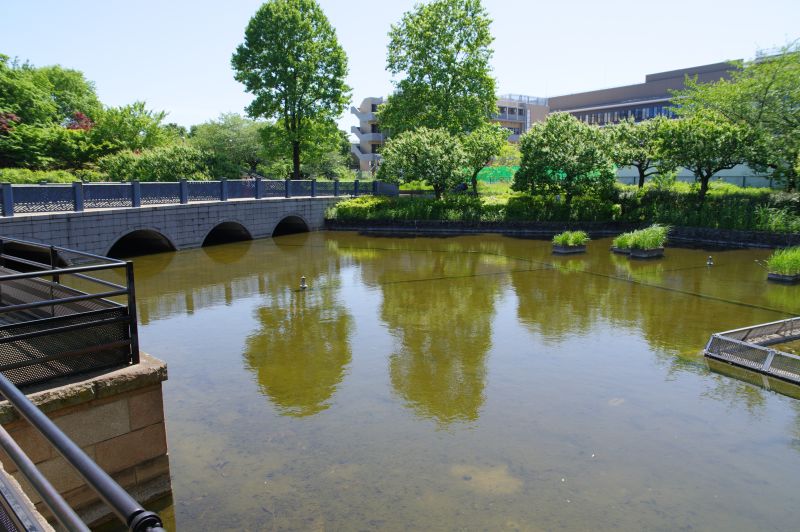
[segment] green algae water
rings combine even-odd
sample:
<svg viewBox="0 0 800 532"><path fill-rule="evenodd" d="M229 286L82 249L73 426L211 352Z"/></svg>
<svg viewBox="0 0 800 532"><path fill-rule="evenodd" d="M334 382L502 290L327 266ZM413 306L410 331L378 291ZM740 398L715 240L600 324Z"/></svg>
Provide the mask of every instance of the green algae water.
<svg viewBox="0 0 800 532"><path fill-rule="evenodd" d="M591 241L587 255L553 257L549 242L483 235L448 238L377 238L348 233L319 232L135 258L142 349L168 362L169 378L164 387L174 502L165 512L178 530L796 530L800 497L800 400L796 387L703 359L701 350L711 333L800 314L800 287L767 284L761 262L769 251L712 251L669 248L663 261L634 262L608 252L610 240ZM304 274L310 288L298 289ZM716 265L704 265L710 252Z"/></svg>

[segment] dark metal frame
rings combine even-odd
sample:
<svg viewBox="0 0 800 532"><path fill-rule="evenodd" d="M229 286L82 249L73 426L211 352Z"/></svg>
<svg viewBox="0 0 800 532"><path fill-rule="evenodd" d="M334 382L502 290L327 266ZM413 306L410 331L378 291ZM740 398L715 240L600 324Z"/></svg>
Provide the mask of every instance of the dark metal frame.
<svg viewBox="0 0 800 532"><path fill-rule="evenodd" d="M68 249L9 238L0 238L0 361L0 370L17 385L26 385L54 378L104 368L139 363L139 349L133 269L132 263ZM50 265L9 251L9 243L23 250L49 256ZM125 282L120 284L97 277L97 273L123 269ZM101 287L92 294L64 285L68 278L80 279L86 286ZM12 290L24 300L8 305L5 294ZM113 302L110 298L123 298L125 303ZM64 346L65 340L72 348ZM58 267L66 262L68 266Z"/></svg>
<svg viewBox="0 0 800 532"><path fill-rule="evenodd" d="M70 439L6 377L0 374L0 393L6 398L40 435L44 437L111 509L115 515L133 532L157 532L163 530L163 525L158 515L146 510L103 470L76 444ZM2 426L0 426L0 445L34 489L59 523L68 531L88 531L89 529ZM15 508L5 507L9 514L16 516L17 512ZM23 529L29 528L23 525Z"/></svg>

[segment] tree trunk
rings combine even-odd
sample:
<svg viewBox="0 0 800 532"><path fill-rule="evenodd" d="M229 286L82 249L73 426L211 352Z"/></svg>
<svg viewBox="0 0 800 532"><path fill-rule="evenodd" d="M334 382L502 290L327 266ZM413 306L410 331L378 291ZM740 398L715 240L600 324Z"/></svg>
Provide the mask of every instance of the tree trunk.
<svg viewBox="0 0 800 532"><path fill-rule="evenodd" d="M434 186L435 199L438 200L440 200L442 196L442 188L438 186Z"/></svg>
<svg viewBox="0 0 800 532"><path fill-rule="evenodd" d="M477 184L477 178L479 173L481 169L479 169L475 171L474 172L471 179L471 181L473 194L476 196L478 195Z"/></svg>
<svg viewBox="0 0 800 532"><path fill-rule="evenodd" d="M703 204L709 187L708 184L711 176L702 175L700 176L701 184L699 196L701 206Z"/></svg>
<svg viewBox="0 0 800 532"><path fill-rule="evenodd" d="M293 160L293 164L292 179L300 179L300 141L292 141L292 148L293 152L292 156Z"/></svg>
<svg viewBox="0 0 800 532"><path fill-rule="evenodd" d="M641 168L637 168L639 173L639 174L638 188L642 189L645 183L646 176L645 171Z"/></svg>

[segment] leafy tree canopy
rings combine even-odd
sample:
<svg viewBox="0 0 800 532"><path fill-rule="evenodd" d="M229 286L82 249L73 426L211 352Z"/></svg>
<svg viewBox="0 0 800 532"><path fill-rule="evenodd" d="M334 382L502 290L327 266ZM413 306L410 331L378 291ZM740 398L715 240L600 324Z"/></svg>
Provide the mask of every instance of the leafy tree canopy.
<svg viewBox="0 0 800 532"><path fill-rule="evenodd" d="M382 129L397 134L420 127L443 128L456 135L476 129L496 110L495 81L490 74L491 44L493 40L490 30L491 20L479 0L435 0L427 4L420 4L412 11L405 13L400 23L391 27L387 59L387 70L400 79L395 82L395 92L379 109L378 114Z"/></svg>
<svg viewBox="0 0 800 532"><path fill-rule="evenodd" d="M293 178L300 178L301 154L303 143L307 143L316 124L335 120L342 112L350 98L350 88L343 82L347 72L347 59L332 27L315 0L270 0L261 6L246 28L244 43L238 46L232 58L235 76L255 98L247 108L249 116L273 119L282 128L291 148Z"/></svg>
<svg viewBox="0 0 800 532"><path fill-rule="evenodd" d="M430 129L422 127L412 131L408 131L391 138L386 144L382 152L382 163L378 171L378 179L397 182L423 181L433 187L436 198L440 199L446 191L463 182L465 177L464 170L467 161L459 140L444 129Z"/></svg>
<svg viewBox="0 0 800 532"><path fill-rule="evenodd" d="M755 168L771 168L776 178L783 179L790 190L799 186L796 162L800 156L800 44L796 42L787 46L777 55L760 57L753 61L742 64L731 73L731 79L707 84L699 83L695 80L688 80L686 90L676 92L673 102L679 115L690 117L704 111L713 111L733 123L749 127L764 140L763 149L754 151L749 155L748 163Z"/></svg>
<svg viewBox="0 0 800 532"><path fill-rule="evenodd" d="M700 110L686 117L665 122L663 135L661 135L659 149L665 160L676 166L682 166L692 171L700 185L699 195L701 202L705 199L710 179L721 170L729 169L759 157L758 152L762 146L755 131L745 125L730 121L719 113L708 110Z"/></svg>
<svg viewBox="0 0 800 532"><path fill-rule="evenodd" d="M471 175L471 182L473 193L477 196L477 178L479 173L484 167L488 165L495 156L499 155L503 147L508 144L507 140L509 132L508 130L496 124L489 123L485 123L465 136L462 141L462 145L466 158L466 163Z"/></svg>
<svg viewBox="0 0 800 532"><path fill-rule="evenodd" d="M195 147L211 154L213 158L213 172L216 177L238 178L242 172L257 173L259 164L266 162L265 151L262 139L262 131L266 124L245 118L235 113L221 114L218 119L194 126L191 128L190 144Z"/></svg>
<svg viewBox="0 0 800 532"><path fill-rule="evenodd" d="M586 124L567 113L556 113L548 116L546 121L536 124L521 138L520 149L522 157L519 170L515 174L512 189L520 191L530 191L534 193L564 193L566 205L570 204L573 196L594 192L601 193L613 186L616 176L614 165L608 153L605 139L598 127Z"/></svg>
<svg viewBox="0 0 800 532"><path fill-rule="evenodd" d="M643 188L646 178L661 172L669 172L675 169L661 155L659 151L661 135L666 131L665 124L669 119L663 116L659 116L639 123L630 118L609 127L605 130L611 144L614 161L618 166L632 166L637 170L639 177L638 184L639 188Z"/></svg>

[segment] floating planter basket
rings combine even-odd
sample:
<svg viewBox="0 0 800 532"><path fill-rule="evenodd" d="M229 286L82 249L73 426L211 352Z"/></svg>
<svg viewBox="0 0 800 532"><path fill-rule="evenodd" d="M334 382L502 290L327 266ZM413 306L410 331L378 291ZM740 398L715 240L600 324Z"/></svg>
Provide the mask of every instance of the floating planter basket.
<svg viewBox="0 0 800 532"><path fill-rule="evenodd" d="M786 284L793 284L800 283L800 274L795 274L791 275L769 272L767 278L771 281Z"/></svg>
<svg viewBox="0 0 800 532"><path fill-rule="evenodd" d="M630 257L636 259L646 259L659 258L664 256L664 248L662 247L660 248L643 249L635 248L630 248L629 253Z"/></svg>
<svg viewBox="0 0 800 532"><path fill-rule="evenodd" d="M553 254L573 254L582 253L586 252L586 245L578 245L572 246L568 245L566 246L553 244Z"/></svg>
<svg viewBox="0 0 800 532"><path fill-rule="evenodd" d="M632 249L628 248L622 248L613 246L612 245L610 249L613 253L625 255L630 255Z"/></svg>
<svg viewBox="0 0 800 532"><path fill-rule="evenodd" d="M586 245L590 239L587 233L583 231L565 231L553 237L553 254L574 254L586 252Z"/></svg>

